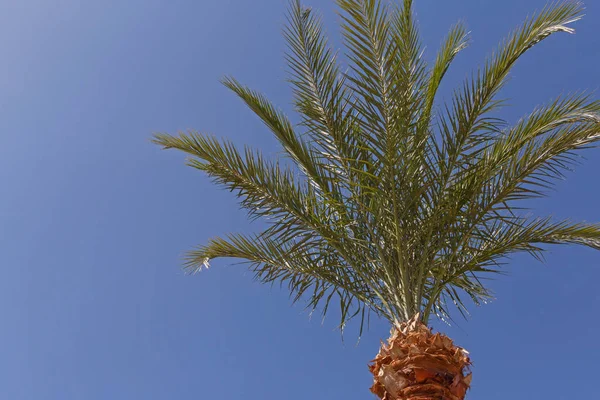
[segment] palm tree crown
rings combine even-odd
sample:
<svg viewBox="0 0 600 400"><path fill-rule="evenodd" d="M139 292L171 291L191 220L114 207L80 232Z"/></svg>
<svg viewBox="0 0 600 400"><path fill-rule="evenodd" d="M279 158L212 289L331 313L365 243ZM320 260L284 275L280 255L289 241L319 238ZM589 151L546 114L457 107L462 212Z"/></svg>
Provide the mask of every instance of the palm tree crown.
<svg viewBox="0 0 600 400"><path fill-rule="evenodd" d="M223 81L264 123L281 144L292 164L269 160L250 146L239 149L229 142L192 131L178 135L156 134L155 143L189 153L189 164L205 172L218 183L234 191L252 218L265 218L269 228L255 235L232 234L225 238L216 238L189 253L186 265L196 272L215 258L230 257L248 261L260 282L286 282L295 299L308 299L309 307L328 311L330 304L340 304L342 326L351 318L373 311L396 325L419 313L425 323L433 314L445 318L452 304L465 313L465 297L479 303L490 296L480 277L500 271L506 255L526 251L540 259L544 244L576 243L600 249L600 225L528 217L521 212L521 201L544 195L546 189L574 163L577 150L584 149L600 139L600 104L583 92L561 97L538 108L512 126L490 114L503 103L497 97L517 59L539 42L556 32L574 32L568 25L581 17L582 6L571 1L548 7L514 31L445 104L436 104L436 93L454 57L468 45L468 34L461 23L451 29L430 67L425 63L417 29L412 14L412 0L406 0L398 7L375 0L338 0L346 49L344 60L340 62L324 36L320 19L296 0L291 3L285 35L289 50L287 57L295 107L302 121L296 126L262 95L227 77Z"/></svg>

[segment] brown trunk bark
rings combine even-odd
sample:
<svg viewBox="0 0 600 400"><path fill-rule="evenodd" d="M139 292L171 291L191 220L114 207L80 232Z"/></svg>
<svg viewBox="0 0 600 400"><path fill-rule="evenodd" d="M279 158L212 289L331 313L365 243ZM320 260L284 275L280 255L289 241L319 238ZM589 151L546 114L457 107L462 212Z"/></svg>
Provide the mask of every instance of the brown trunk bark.
<svg viewBox="0 0 600 400"><path fill-rule="evenodd" d="M374 376L374 383L370 390L382 400L463 400L471 382L471 374L469 370L470 362L467 351L454 345L451 339L441 333L433 334L429 328L420 322L418 314L410 321L392 329L391 335L387 343L383 343L378 354L369 367Z"/></svg>

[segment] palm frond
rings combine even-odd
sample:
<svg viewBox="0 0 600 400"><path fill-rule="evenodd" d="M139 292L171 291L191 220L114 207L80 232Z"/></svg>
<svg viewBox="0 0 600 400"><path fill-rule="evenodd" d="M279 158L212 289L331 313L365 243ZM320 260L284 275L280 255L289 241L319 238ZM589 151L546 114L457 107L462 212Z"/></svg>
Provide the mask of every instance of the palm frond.
<svg viewBox="0 0 600 400"><path fill-rule="evenodd" d="M495 205L509 201L542 195L541 190L552 184L552 179L564 177L561 170L567 170L574 161L575 151L587 148L600 139L600 101L589 101L589 95L577 94L564 99L560 98L548 106L536 110L528 118L521 121L504 137L497 139L488 149L481 164L495 173L495 194L487 205Z"/></svg>
<svg viewBox="0 0 600 400"><path fill-rule="evenodd" d="M458 248L438 260L438 265L428 282L424 300L425 318L429 318L431 311L447 319L446 305L448 298L460 310L466 311L467 307L460 297L459 292L464 293L477 304L491 299L491 294L482 284L480 280L481 273L501 273L500 268L504 260L512 254L520 252L527 252L537 259L542 260L545 244L577 244L600 250L600 224L574 223L566 220L555 222L550 218L541 218L530 220L516 218L510 221L495 219L477 227L474 234Z"/></svg>
<svg viewBox="0 0 600 400"><path fill-rule="evenodd" d="M244 86L233 78L228 77L223 79L223 84L239 96L244 102L264 123L271 131L280 143L285 151L307 177L314 186L324 193L329 193L331 189L330 185L319 166L319 161L315 158L313 149L296 134L291 123L283 113L279 110L263 95Z"/></svg>
<svg viewBox="0 0 600 400"><path fill-rule="evenodd" d="M425 128L429 128L431 114L438 90L442 81L452 62L460 51L464 50L468 45L468 34L463 24L459 23L452 27L449 33L439 51L427 82L426 99L423 113L421 119L421 123Z"/></svg>
<svg viewBox="0 0 600 400"><path fill-rule="evenodd" d="M257 280L263 283L275 283L286 284L294 303L308 295L307 307L313 310L320 306L326 312L332 300L337 299L341 307L340 324L342 328L349 320L363 312L367 307L379 313L386 313L378 303L372 303L373 296L361 281L353 275L352 270L324 240L308 236L298 240L284 242L260 236L248 236L240 234L232 234L226 239L214 238L205 246L201 246L189 253L186 259L186 265L191 271L196 272L209 265L209 261L219 258L233 258L249 264Z"/></svg>
<svg viewBox="0 0 600 400"><path fill-rule="evenodd" d="M445 137L445 150L447 161L444 166L446 174L452 174L457 168L457 164L466 165L471 157L477 154L481 144L485 142L489 137L497 132L498 121L486 115L498 107L501 103L496 97L505 84L510 71L520 57L535 45L555 33L559 32L574 33L568 25L581 18L582 8L580 4L575 2L566 2L561 4L547 7L536 16L525 21L522 27L516 30L501 44L499 48L486 62L484 67L476 73L473 79L467 81L463 86L462 90L455 93L451 107L447 114L447 120L442 122L443 130Z"/></svg>
<svg viewBox="0 0 600 400"><path fill-rule="evenodd" d="M212 137L192 132L175 136L160 134L155 135L155 143L167 148L173 148L181 150L193 156L188 161L189 165L205 172L218 183L235 192L241 200L241 205L248 210L253 217L268 217L275 220L283 219L305 224L307 228L311 225L316 226L315 210L316 200L314 195L307 186L297 182L290 170L281 168L278 164L266 161L260 153L247 148L243 154L230 142L221 142Z"/></svg>

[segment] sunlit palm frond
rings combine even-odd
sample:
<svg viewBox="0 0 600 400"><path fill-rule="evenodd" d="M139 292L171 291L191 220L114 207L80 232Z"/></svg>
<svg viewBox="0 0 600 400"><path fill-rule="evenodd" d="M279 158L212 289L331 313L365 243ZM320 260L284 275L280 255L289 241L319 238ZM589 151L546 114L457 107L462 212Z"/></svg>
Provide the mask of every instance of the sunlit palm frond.
<svg viewBox="0 0 600 400"><path fill-rule="evenodd" d="M300 300L305 295L309 296L308 307L314 310L321 301L325 313L332 299L341 306L341 325L355 316L366 311L366 307L382 315L386 312L374 298L376 298L346 264L344 259L339 256L335 249L331 248L325 240L312 236L298 236L295 240L285 241L275 240L259 236L236 235L230 235L227 239L217 238L189 253L185 264L194 271L208 266L209 260L225 257L241 259L248 263L260 282L286 284L294 302Z"/></svg>

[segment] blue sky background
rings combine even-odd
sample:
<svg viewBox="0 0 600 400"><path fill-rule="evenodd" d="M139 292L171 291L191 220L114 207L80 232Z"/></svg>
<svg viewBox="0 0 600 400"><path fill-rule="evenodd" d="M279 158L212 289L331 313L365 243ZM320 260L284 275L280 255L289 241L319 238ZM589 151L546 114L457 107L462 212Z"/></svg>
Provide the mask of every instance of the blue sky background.
<svg viewBox="0 0 600 400"><path fill-rule="evenodd" d="M242 267L219 261L208 271L190 278L178 266L184 251L216 234L252 230L231 194L212 185L201 173L184 166L182 154L162 151L148 142L152 132L195 128L263 148L275 157L279 150L267 131L218 81L223 74L233 74L243 82L262 91L285 109L290 111L290 90L285 83L284 44L280 34L286 3L278 0L161 1L40 1L0 1L0 183L0 398L14 400L65 399L369 399L370 378L366 365L389 330L385 323L374 320L358 346L352 328L342 344L334 318L309 320L300 306L290 306L286 292L259 285ZM473 311L472 320L449 327L435 325L471 351L475 363L472 399L567 399L596 397L600 294L600 254L584 248L554 248L544 266L527 257L515 257L507 275L492 283L498 301ZM576 36L557 35L527 54L518 65L504 94L513 100L503 115L511 121L560 93L599 86L600 36L600 2L588 0L587 17L576 25ZM458 57L443 88L446 95L530 12L543 6L544 1L415 0L429 59L452 23L463 18L474 36L471 47ZM552 198L535 202L538 213L600 222L598 175L600 150L587 152L588 162L562 183ZM312 0L307 3L322 11L329 31L338 40L333 2Z"/></svg>

